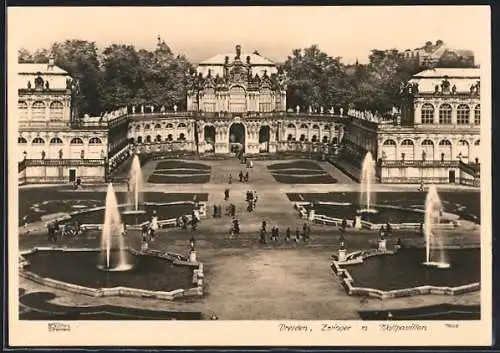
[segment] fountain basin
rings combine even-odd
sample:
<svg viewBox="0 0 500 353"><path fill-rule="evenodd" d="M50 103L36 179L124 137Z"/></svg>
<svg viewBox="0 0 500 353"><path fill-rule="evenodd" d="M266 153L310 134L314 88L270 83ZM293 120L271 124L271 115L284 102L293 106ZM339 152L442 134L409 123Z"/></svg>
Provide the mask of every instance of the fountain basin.
<svg viewBox="0 0 500 353"><path fill-rule="evenodd" d="M363 228L377 229L389 222L393 229L405 228L412 229L418 229L425 220L425 215L424 210L390 205L374 205L369 209L360 209L359 205L351 203L343 203L343 204L324 202L315 202L314 206L315 218L320 219L331 220L331 223L341 223L343 219L347 220L349 226L356 216L360 216L363 223ZM454 229L456 222L454 219L443 217L438 227ZM304 213L308 214L312 206L312 202L305 206L299 206L304 209Z"/></svg>
<svg viewBox="0 0 500 353"><path fill-rule="evenodd" d="M140 225L150 220L151 216L154 210L158 217L159 221L166 220L175 219L182 216L191 214L194 209L194 205L193 202L188 201L184 202L173 202L158 204L151 203L142 205L139 210L129 210L130 205L118 205L118 210L121 216L121 220L128 225ZM95 225L104 224L105 206L96 208L78 211L71 214L71 219L74 221L78 221L82 225Z"/></svg>
<svg viewBox="0 0 500 353"><path fill-rule="evenodd" d="M127 271L104 271L95 266L101 254L101 249L36 248L22 254L22 259L20 272L21 276L50 287L92 296L120 296L149 297L170 300L185 296L203 296L203 264L189 262L187 258L176 254L152 252L142 252L132 249L125 249L132 259L133 267Z"/></svg>
<svg viewBox="0 0 500 353"><path fill-rule="evenodd" d="M446 271L434 266L424 266L421 259L425 257L425 249L406 249L396 252L366 252L366 256L360 255L363 261L342 264L334 261L332 268L343 281L344 286L347 292L352 295L371 296L381 298L388 298L428 294L454 295L480 290L480 249L447 249L446 252L450 266Z"/></svg>

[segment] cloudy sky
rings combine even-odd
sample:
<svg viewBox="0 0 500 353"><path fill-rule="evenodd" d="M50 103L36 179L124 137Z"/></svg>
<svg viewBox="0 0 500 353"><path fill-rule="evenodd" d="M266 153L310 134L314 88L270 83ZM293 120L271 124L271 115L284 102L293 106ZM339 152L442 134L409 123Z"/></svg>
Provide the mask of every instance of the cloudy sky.
<svg viewBox="0 0 500 353"><path fill-rule="evenodd" d="M8 9L8 32L9 48L21 46L31 50L42 47L48 47L53 42L68 39L83 39L96 42L101 49L112 43L132 44L139 48L153 49L158 35L177 53L184 53L192 61L199 61L219 53L233 52L236 44L242 45L244 53L256 50L275 61L284 61L294 48L301 48L316 44L330 55L342 57L344 62L366 62L370 49L403 49L420 47L429 40L434 42L440 38L452 48L469 49L475 51L477 64L485 62L490 44L490 13L488 6L453 6L359 7L148 7L85 7L29 7Z"/></svg>

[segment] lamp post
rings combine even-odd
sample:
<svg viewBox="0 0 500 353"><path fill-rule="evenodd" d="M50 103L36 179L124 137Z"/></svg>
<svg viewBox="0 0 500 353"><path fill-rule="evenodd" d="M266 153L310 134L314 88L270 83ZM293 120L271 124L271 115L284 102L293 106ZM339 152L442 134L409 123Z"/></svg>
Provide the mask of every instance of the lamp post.
<svg viewBox="0 0 500 353"><path fill-rule="evenodd" d="M194 91L196 95L196 108L194 116L195 118L194 132L195 136L196 152L199 157L198 127L200 108L200 100L201 92L204 88L204 80L202 74L196 75L196 71L187 71L186 76L188 92Z"/></svg>

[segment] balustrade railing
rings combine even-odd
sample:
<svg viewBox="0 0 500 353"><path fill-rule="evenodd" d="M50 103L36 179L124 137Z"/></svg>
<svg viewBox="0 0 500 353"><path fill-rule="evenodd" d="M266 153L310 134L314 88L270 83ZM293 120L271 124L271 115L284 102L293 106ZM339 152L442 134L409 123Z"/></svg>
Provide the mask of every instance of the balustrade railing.
<svg viewBox="0 0 500 353"><path fill-rule="evenodd" d="M192 111L174 112L168 111L170 112L153 112L137 113L128 114L129 117L134 118L150 118L173 117L209 118L233 118L237 117L246 118L287 118L292 119L304 117L322 119L329 118L327 119L336 118L351 118L347 115L333 114L326 112L322 114L321 113L293 112L240 112L242 113L234 112L200 112Z"/></svg>
<svg viewBox="0 0 500 353"><path fill-rule="evenodd" d="M381 167L459 167L459 161L447 160L381 160Z"/></svg>
<svg viewBox="0 0 500 353"><path fill-rule="evenodd" d="M30 166L105 166L105 159L25 159L25 165L29 167Z"/></svg>

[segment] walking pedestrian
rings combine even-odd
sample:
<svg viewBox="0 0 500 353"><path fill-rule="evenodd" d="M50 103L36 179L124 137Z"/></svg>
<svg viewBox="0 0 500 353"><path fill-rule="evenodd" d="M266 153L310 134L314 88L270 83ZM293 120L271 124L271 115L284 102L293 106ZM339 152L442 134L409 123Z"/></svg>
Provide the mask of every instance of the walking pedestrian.
<svg viewBox="0 0 500 353"><path fill-rule="evenodd" d="M240 169L239 176L239 181L242 182L243 182L243 173Z"/></svg>
<svg viewBox="0 0 500 353"><path fill-rule="evenodd" d="M297 228L295 234L295 243L298 244L300 240L300 231L298 227Z"/></svg>
<svg viewBox="0 0 500 353"><path fill-rule="evenodd" d="M288 242L291 240L291 231L290 227L287 227L286 232L285 241Z"/></svg>

